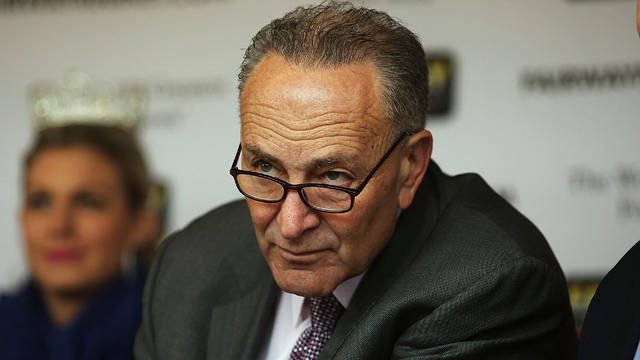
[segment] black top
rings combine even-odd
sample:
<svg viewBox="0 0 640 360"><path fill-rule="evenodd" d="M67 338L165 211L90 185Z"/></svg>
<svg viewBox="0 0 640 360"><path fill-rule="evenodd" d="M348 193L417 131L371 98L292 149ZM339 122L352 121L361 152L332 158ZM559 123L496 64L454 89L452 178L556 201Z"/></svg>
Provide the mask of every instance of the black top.
<svg viewBox="0 0 640 360"><path fill-rule="evenodd" d="M585 319L579 346L579 359L633 359L640 340L640 242L637 242L623 257L602 281L589 306Z"/></svg>
<svg viewBox="0 0 640 360"><path fill-rule="evenodd" d="M0 358L9 360L28 359L72 360L76 359L89 360L99 359L112 360L132 359L132 350L135 336L140 320L141 298L145 275L143 270L128 278L118 278L93 299L89 305L68 325L60 328L53 325L46 310L38 290L33 281L28 282L17 294L0 296Z"/></svg>

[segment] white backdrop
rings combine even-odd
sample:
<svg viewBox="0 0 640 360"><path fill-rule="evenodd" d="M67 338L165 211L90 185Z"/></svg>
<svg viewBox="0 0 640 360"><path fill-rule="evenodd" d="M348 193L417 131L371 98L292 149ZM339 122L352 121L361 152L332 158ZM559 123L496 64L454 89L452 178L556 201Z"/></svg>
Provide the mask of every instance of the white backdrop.
<svg viewBox="0 0 640 360"><path fill-rule="evenodd" d="M435 119L428 125L435 137L434 157L447 173L478 172L533 221L546 236L568 276L597 275L607 271L640 236L640 40L635 30L635 1L525 0L376 0L363 3L390 12L420 36L427 50L447 51L455 59L455 107L451 116ZM211 207L239 197L228 171L238 141L239 126L236 98L236 77L243 51L254 33L263 25L299 3L295 1L252 2L245 0L143 1L109 4L107 0L88 5L73 0L58 6L0 5L0 188L4 189L0 208L0 289L15 284L25 275L18 218L21 199L21 159L33 133L26 97L27 86L44 80L55 81L68 69L78 69L104 82L147 84L151 92L148 123L140 131L154 174L170 185L169 230L178 229Z"/></svg>

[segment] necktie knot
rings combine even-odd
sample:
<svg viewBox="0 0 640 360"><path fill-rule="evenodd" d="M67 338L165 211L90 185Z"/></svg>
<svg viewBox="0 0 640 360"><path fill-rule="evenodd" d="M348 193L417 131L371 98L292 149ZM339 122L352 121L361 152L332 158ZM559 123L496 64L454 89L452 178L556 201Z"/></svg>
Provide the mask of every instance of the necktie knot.
<svg viewBox="0 0 640 360"><path fill-rule="evenodd" d="M326 297L314 298L307 298L311 314L311 327L307 328L297 340L290 356L290 360L312 360L316 359L325 345L328 341L338 320L344 309L337 299L332 294Z"/></svg>
<svg viewBox="0 0 640 360"><path fill-rule="evenodd" d="M330 296L317 298L308 298L310 309L312 327L319 331L331 333L338 319L344 310L343 306L339 302L335 296L331 295Z"/></svg>

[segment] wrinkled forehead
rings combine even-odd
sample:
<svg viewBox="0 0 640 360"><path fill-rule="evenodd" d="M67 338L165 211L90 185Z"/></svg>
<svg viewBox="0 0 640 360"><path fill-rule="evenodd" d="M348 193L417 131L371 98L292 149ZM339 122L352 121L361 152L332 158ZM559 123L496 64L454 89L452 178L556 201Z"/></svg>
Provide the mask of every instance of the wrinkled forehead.
<svg viewBox="0 0 640 360"><path fill-rule="evenodd" d="M299 150L312 149L317 150L321 147L342 145L362 151L364 145L376 145L384 141L390 127L381 99L381 87L377 71L372 64L347 65L336 68L326 68L310 69L290 64L278 55L270 54L257 65L248 80L241 96L241 132L242 142L250 142L254 144L271 143L275 146L284 147L298 146Z"/></svg>

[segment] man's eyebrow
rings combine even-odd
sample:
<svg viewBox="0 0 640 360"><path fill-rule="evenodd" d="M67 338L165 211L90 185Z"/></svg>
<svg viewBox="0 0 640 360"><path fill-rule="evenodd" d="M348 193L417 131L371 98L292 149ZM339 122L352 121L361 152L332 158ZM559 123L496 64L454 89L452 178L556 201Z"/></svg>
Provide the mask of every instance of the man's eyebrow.
<svg viewBox="0 0 640 360"><path fill-rule="evenodd" d="M316 169L321 169L333 166L337 164L346 162L345 160L345 156L342 154L335 154L328 157L315 159L311 161L311 167L318 168Z"/></svg>
<svg viewBox="0 0 640 360"><path fill-rule="evenodd" d="M309 168L323 169L338 165L346 166L357 172L362 170L362 165L360 161L357 160L361 159L356 155L351 155L339 152L341 153L332 154L324 158L319 158L311 160Z"/></svg>
<svg viewBox="0 0 640 360"><path fill-rule="evenodd" d="M282 162L278 159L271 155L265 152L255 145L253 144L247 144L242 147L242 150L252 154L253 157L257 158L262 159L270 163L278 166L282 166Z"/></svg>
<svg viewBox="0 0 640 360"><path fill-rule="evenodd" d="M350 155L340 152L321 158L311 159L306 166L307 169L323 169L342 164L355 168L356 171L361 170L361 166L358 161L358 156ZM284 166L282 161L272 155L267 153L254 144L245 144L242 148L243 151L250 153L252 157L258 158L280 167Z"/></svg>

